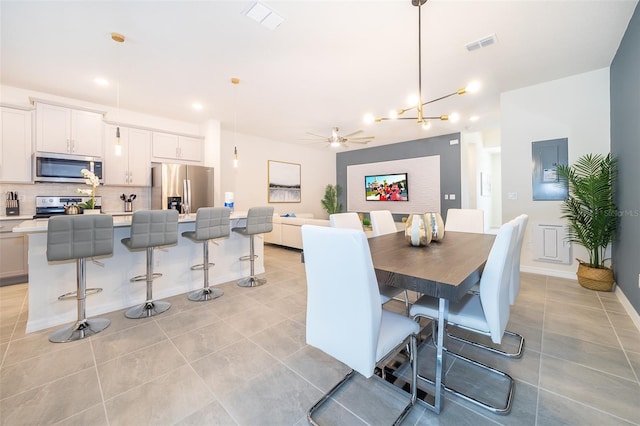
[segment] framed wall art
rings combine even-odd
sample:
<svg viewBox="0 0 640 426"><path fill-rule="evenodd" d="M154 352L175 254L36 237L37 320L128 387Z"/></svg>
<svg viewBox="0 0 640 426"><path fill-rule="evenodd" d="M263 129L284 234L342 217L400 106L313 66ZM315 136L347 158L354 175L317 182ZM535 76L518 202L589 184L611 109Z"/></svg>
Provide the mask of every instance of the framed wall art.
<svg viewBox="0 0 640 426"><path fill-rule="evenodd" d="M301 202L301 165L299 164L268 160L268 203L297 203Z"/></svg>

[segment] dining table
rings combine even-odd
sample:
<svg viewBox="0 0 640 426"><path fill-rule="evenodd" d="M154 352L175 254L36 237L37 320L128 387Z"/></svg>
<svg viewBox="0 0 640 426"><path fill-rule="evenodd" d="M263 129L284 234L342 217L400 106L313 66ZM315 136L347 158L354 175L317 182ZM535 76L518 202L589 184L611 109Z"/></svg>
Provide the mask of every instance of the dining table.
<svg viewBox="0 0 640 426"><path fill-rule="evenodd" d="M436 368L434 383L435 388L433 398L421 399L430 410L440 414L443 401L443 377L444 363L443 354L444 332L450 303L458 302L479 280L496 235L487 234L456 232L446 232L444 237L439 241L434 241L426 246L412 246L406 239L403 231L374 237L368 239L373 264L378 282L434 297L439 299L439 309L437 323Z"/></svg>

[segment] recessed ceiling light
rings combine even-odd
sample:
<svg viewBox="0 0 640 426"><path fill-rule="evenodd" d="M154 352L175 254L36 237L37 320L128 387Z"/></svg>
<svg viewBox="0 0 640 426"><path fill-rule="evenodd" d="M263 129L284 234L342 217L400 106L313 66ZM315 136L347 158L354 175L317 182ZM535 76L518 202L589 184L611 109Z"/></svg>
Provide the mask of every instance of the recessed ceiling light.
<svg viewBox="0 0 640 426"><path fill-rule="evenodd" d="M98 85L104 87L108 86L109 84L108 80L105 79L100 77L98 77L94 79L94 82Z"/></svg>
<svg viewBox="0 0 640 426"><path fill-rule="evenodd" d="M475 122L479 120L479 116L475 115L472 116L468 119L473 122Z"/></svg>
<svg viewBox="0 0 640 426"><path fill-rule="evenodd" d="M203 105L199 103L193 103L192 105L193 109L197 110L199 111L203 109Z"/></svg>

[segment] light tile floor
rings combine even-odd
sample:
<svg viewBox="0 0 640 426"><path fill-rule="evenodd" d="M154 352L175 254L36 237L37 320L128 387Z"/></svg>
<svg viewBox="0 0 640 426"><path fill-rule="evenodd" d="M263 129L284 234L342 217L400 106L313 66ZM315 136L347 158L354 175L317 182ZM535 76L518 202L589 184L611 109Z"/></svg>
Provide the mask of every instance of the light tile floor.
<svg viewBox="0 0 640 426"><path fill-rule="evenodd" d="M307 409L348 371L345 366L305 344L305 316L306 292L304 268L298 251L265 246L266 286L250 289L237 287L234 283L223 283L224 297L205 303L189 302L184 295L171 297L172 309L157 317L139 320L125 319L122 311L106 315L113 323L103 332L86 340L65 344L48 343L49 330L25 335L28 304L26 284L0 288L0 425L305 425ZM442 413L437 415L418 405L403 424L437 425L617 425L640 424L640 333L613 294L582 289L575 281L523 274L522 290L512 312L509 328L526 336L525 354L519 361L497 357L475 348L451 344L452 348L510 373L517 381L514 408L508 416L493 415L448 394ZM360 377L342 390L336 400L318 413L319 420L328 425L390 424L404 400L377 382ZM469 371L462 381L490 396L494 389ZM426 347L421 354L422 369L428 369L432 348ZM449 362L452 381L456 362ZM400 302L390 308L403 311Z"/></svg>

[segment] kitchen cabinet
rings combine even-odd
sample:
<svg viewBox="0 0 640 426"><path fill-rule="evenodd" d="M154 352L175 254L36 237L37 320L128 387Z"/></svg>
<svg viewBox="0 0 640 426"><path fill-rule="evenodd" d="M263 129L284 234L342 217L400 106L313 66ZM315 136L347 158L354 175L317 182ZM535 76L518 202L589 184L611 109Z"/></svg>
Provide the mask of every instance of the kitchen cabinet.
<svg viewBox="0 0 640 426"><path fill-rule="evenodd" d="M102 126L103 114L96 112L43 103L36 103L36 149L40 151L90 156L102 156Z"/></svg>
<svg viewBox="0 0 640 426"><path fill-rule="evenodd" d="M0 284L10 284L26 282L28 277L27 244L27 235L23 233L15 233L11 232L13 228L22 222L22 220L1 220L0 225Z"/></svg>
<svg viewBox="0 0 640 426"><path fill-rule="evenodd" d="M33 147L32 138L32 111L6 107L0 107L0 182L21 182L23 183L32 182L32 178L31 174L32 164L31 160Z"/></svg>
<svg viewBox="0 0 640 426"><path fill-rule="evenodd" d="M120 157L115 152L116 131L117 125L107 124L105 129L104 172L104 185L146 186L150 186L151 166L151 132L147 130L120 126L120 139L122 148Z"/></svg>
<svg viewBox="0 0 640 426"><path fill-rule="evenodd" d="M198 138L159 132L153 132L152 160L160 161L171 160L194 162L201 163L203 155L203 140Z"/></svg>

